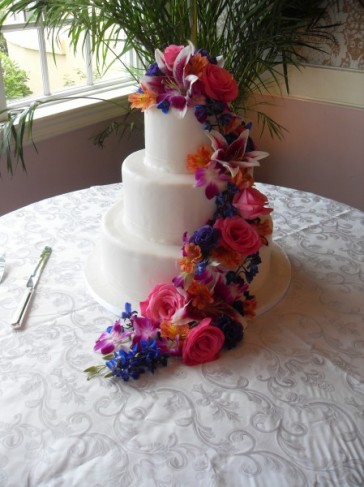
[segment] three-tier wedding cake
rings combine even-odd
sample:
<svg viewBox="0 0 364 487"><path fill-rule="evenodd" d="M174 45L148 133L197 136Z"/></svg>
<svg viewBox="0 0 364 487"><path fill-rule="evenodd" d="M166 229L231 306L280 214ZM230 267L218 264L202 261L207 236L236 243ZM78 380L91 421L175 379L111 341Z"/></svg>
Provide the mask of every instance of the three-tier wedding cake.
<svg viewBox="0 0 364 487"><path fill-rule="evenodd" d="M128 327L111 328L101 336L96 348L104 353L125 351L124 339L129 338L136 351L141 342L146 346L153 341L164 354L182 355L184 363L193 364L213 360L224 346L231 348L242 339L246 319L254 317L257 307L256 295L262 294L262 309L277 301L285 289L281 284L267 296L266 285L270 279L273 285L280 268L287 275L287 260L277 268L277 247L272 241L272 221L267 197L256 188L252 171L267 154L256 150L249 134L250 127L230 107L238 95L237 83L231 74L223 68L222 58L213 58L205 50L196 50L191 43L187 46L169 46L163 51L156 50L156 60L141 81L139 91L129 97L133 107L144 110L145 134L145 149L131 154L122 164L122 190L120 198L103 218L100 240L86 270L86 277L92 290L108 307L121 313ZM115 359L109 367L114 375L118 375ZM191 351L192 342L198 345L198 353Z"/></svg>

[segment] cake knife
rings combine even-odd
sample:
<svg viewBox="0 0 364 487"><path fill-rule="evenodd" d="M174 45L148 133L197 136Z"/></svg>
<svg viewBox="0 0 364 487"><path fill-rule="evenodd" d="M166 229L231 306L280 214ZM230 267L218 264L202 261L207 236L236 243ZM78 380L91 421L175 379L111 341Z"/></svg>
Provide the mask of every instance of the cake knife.
<svg viewBox="0 0 364 487"><path fill-rule="evenodd" d="M35 290L37 284L44 268L49 258L52 251L50 247L46 246L43 250L41 254L37 264L29 278L26 285L26 289L22 297L21 301L13 318L11 325L12 328L17 329L21 328L26 311L30 303Z"/></svg>

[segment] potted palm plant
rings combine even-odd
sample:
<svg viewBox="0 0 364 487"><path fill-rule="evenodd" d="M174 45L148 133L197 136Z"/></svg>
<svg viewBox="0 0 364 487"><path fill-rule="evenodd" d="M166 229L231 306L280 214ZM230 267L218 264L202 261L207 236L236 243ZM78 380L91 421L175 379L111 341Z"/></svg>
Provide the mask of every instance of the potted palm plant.
<svg viewBox="0 0 364 487"><path fill-rule="evenodd" d="M190 39L196 47L202 47L215 56L220 54L224 55L226 69L233 73L239 87L239 96L235 102L234 110L249 114L251 95L265 91L272 85L288 84L288 66L299 67L304 60L299 50L304 46L320 50L325 43L333 41L332 26L324 23L325 12L333 1L299 0L152 0L88 0L76 1L54 0L0 0L0 28L10 14L27 11L29 20L42 25L51 33L52 41L56 44L58 32L66 25L68 29L70 42L74 49L80 48L89 33L91 41L91 51L95 53L101 67L106 68L106 60L112 51L114 62L120 62L122 55L133 48L143 70L154 60L154 50L172 44L185 44ZM13 161L20 161L25 168L22 149L25 135L30 133L35 110L42 104L36 101L21 111L9 111L1 129L0 155L6 153L8 171L12 170ZM282 135L282 127L266 116L259 107L255 107L262 129L267 128L272 135ZM121 52L114 51L121 34L127 37Z"/></svg>

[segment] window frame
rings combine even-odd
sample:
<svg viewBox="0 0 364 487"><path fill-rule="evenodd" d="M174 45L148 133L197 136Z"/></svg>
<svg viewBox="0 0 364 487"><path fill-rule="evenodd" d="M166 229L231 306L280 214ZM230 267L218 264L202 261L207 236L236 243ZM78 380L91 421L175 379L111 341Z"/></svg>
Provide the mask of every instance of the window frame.
<svg viewBox="0 0 364 487"><path fill-rule="evenodd" d="M94 83L92 55L90 48L90 39L87 35L83 51L87 80L85 85L68 88L52 93L50 88L46 50L44 27L36 23L23 21L15 23L3 25L1 32L21 31L23 29L36 29L38 37L39 52L42 76L43 95L37 96L32 96L16 100L7 101L5 96L4 83L1 68L0 75L0 119L6 119L7 112L24 108L28 106L35 101L41 101L42 105L36 109L32 127L32 140L24 140L24 144L40 141L100 122L124 115L128 110L128 95L134 91L137 83L131 76L126 76L120 80L110 80ZM135 53L129 52L129 66L139 66Z"/></svg>

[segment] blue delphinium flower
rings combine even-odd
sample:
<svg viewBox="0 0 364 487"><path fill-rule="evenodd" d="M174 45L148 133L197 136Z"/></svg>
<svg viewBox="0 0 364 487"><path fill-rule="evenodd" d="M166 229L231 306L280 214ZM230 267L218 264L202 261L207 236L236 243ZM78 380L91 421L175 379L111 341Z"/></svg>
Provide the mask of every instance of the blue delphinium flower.
<svg viewBox="0 0 364 487"><path fill-rule="evenodd" d="M170 108L170 102L166 99L162 100L157 106L158 109L161 109L163 113L167 114L169 112Z"/></svg>
<svg viewBox="0 0 364 487"><path fill-rule="evenodd" d="M196 276L200 276L205 270L209 263L208 259L205 259L203 260L197 264L196 269Z"/></svg>
<svg viewBox="0 0 364 487"><path fill-rule="evenodd" d="M216 210L214 214L214 219L221 218L226 218L235 216L238 212L238 210L232 203L234 195L239 191L238 187L234 184L228 183L226 190L219 193L215 198Z"/></svg>
<svg viewBox="0 0 364 487"><path fill-rule="evenodd" d="M114 353L114 357L107 361L106 365L110 370L113 376L120 378L127 382L130 378L134 379L138 379L142 373L148 370L153 373L158 365L166 366L167 364L168 355L161 352L155 340L150 341L142 341L139 343L134 345L129 351L121 350L118 352Z"/></svg>
<svg viewBox="0 0 364 487"><path fill-rule="evenodd" d="M121 317L124 321L128 319L130 320L131 318L137 314L137 312L132 310L132 308L131 304L127 302L126 304L125 302L125 308L121 315Z"/></svg>
<svg viewBox="0 0 364 487"><path fill-rule="evenodd" d="M245 281L244 280L237 272L231 270L226 273L226 281L227 285L235 284L241 286L243 286Z"/></svg>
<svg viewBox="0 0 364 487"><path fill-rule="evenodd" d="M247 256L246 260L244 263L244 271L247 283L251 283L253 279L258 272L258 267L261 262L261 258L259 254L260 253L258 253Z"/></svg>

